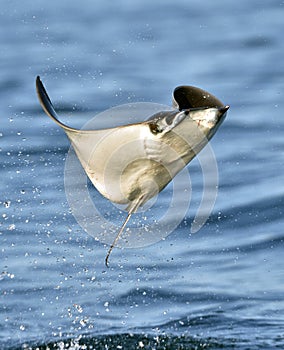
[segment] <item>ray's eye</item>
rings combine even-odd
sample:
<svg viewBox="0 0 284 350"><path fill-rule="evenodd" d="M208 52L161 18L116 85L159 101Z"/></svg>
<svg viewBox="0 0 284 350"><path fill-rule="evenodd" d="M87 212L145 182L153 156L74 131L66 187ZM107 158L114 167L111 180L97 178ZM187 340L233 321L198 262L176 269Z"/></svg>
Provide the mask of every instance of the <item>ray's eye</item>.
<svg viewBox="0 0 284 350"><path fill-rule="evenodd" d="M162 131L156 123L149 123L149 127L151 132L156 135L157 134L161 132L162 132Z"/></svg>

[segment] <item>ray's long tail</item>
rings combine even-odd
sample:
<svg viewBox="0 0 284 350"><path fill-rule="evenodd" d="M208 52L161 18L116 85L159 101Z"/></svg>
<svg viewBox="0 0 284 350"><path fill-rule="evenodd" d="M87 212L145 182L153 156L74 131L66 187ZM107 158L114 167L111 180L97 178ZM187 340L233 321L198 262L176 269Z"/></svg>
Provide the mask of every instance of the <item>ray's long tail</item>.
<svg viewBox="0 0 284 350"><path fill-rule="evenodd" d="M144 196L141 196L129 209L129 210L128 214L119 231L111 245L107 253L105 260L105 264L108 268L109 266L109 257L112 251L122 234L127 224L130 219L132 214L136 212L139 207L144 201Z"/></svg>

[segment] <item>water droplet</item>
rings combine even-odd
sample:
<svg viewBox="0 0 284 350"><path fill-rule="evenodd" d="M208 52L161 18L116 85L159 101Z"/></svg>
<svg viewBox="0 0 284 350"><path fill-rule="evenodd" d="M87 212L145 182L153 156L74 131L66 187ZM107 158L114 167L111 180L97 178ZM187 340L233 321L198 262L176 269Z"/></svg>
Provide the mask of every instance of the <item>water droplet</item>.
<svg viewBox="0 0 284 350"><path fill-rule="evenodd" d="M74 306L79 313L82 313L83 312L83 308L78 304L74 304Z"/></svg>
<svg viewBox="0 0 284 350"><path fill-rule="evenodd" d="M7 200L9 201L6 201L3 203L5 208L9 208L11 203L11 201Z"/></svg>
<svg viewBox="0 0 284 350"><path fill-rule="evenodd" d="M88 323L88 319L82 319L78 322L82 325L81 326L85 327L87 324Z"/></svg>

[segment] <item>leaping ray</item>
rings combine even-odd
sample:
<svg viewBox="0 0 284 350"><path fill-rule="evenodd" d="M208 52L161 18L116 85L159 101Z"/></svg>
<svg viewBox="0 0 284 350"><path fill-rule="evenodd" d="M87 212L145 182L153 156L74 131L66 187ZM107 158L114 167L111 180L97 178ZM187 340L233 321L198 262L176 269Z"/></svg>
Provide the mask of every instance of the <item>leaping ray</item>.
<svg viewBox="0 0 284 350"><path fill-rule="evenodd" d="M123 232L131 216L140 207L164 188L182 168L189 163L215 133L224 119L229 106L225 106L213 95L201 89L190 86L178 86L173 93L173 106L177 109L170 111L162 111L155 114L146 121L102 130L81 130L70 127L61 122L41 81L39 75L36 79L36 87L39 100L42 107L46 114L58 124L66 133L87 175L93 184L104 197L115 203L124 204L128 213L126 218L108 251L105 261L107 267L110 254Z"/></svg>

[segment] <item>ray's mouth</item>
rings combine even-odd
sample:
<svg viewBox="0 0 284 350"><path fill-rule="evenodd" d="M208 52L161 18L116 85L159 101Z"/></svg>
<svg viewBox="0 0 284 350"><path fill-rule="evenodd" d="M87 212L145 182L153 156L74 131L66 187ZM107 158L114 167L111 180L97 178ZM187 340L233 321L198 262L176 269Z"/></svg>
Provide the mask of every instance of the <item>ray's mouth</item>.
<svg viewBox="0 0 284 350"><path fill-rule="evenodd" d="M230 107L229 105L225 105L227 106L220 107L218 108L219 112L218 117L218 121L220 121L224 119L226 115L226 113Z"/></svg>
<svg viewBox="0 0 284 350"><path fill-rule="evenodd" d="M219 109L219 118L226 114L228 109L231 107L228 105L225 106L217 108Z"/></svg>
<svg viewBox="0 0 284 350"><path fill-rule="evenodd" d="M230 107L231 106L227 105L219 108L219 112L223 114L227 112Z"/></svg>
<svg viewBox="0 0 284 350"><path fill-rule="evenodd" d="M192 118L197 124L198 126L202 126L210 128L215 127L213 126L219 123L225 118L226 114L226 113L230 107L231 106L227 105L218 108L218 112L213 115L208 115L203 118L197 118L199 117L193 118Z"/></svg>

